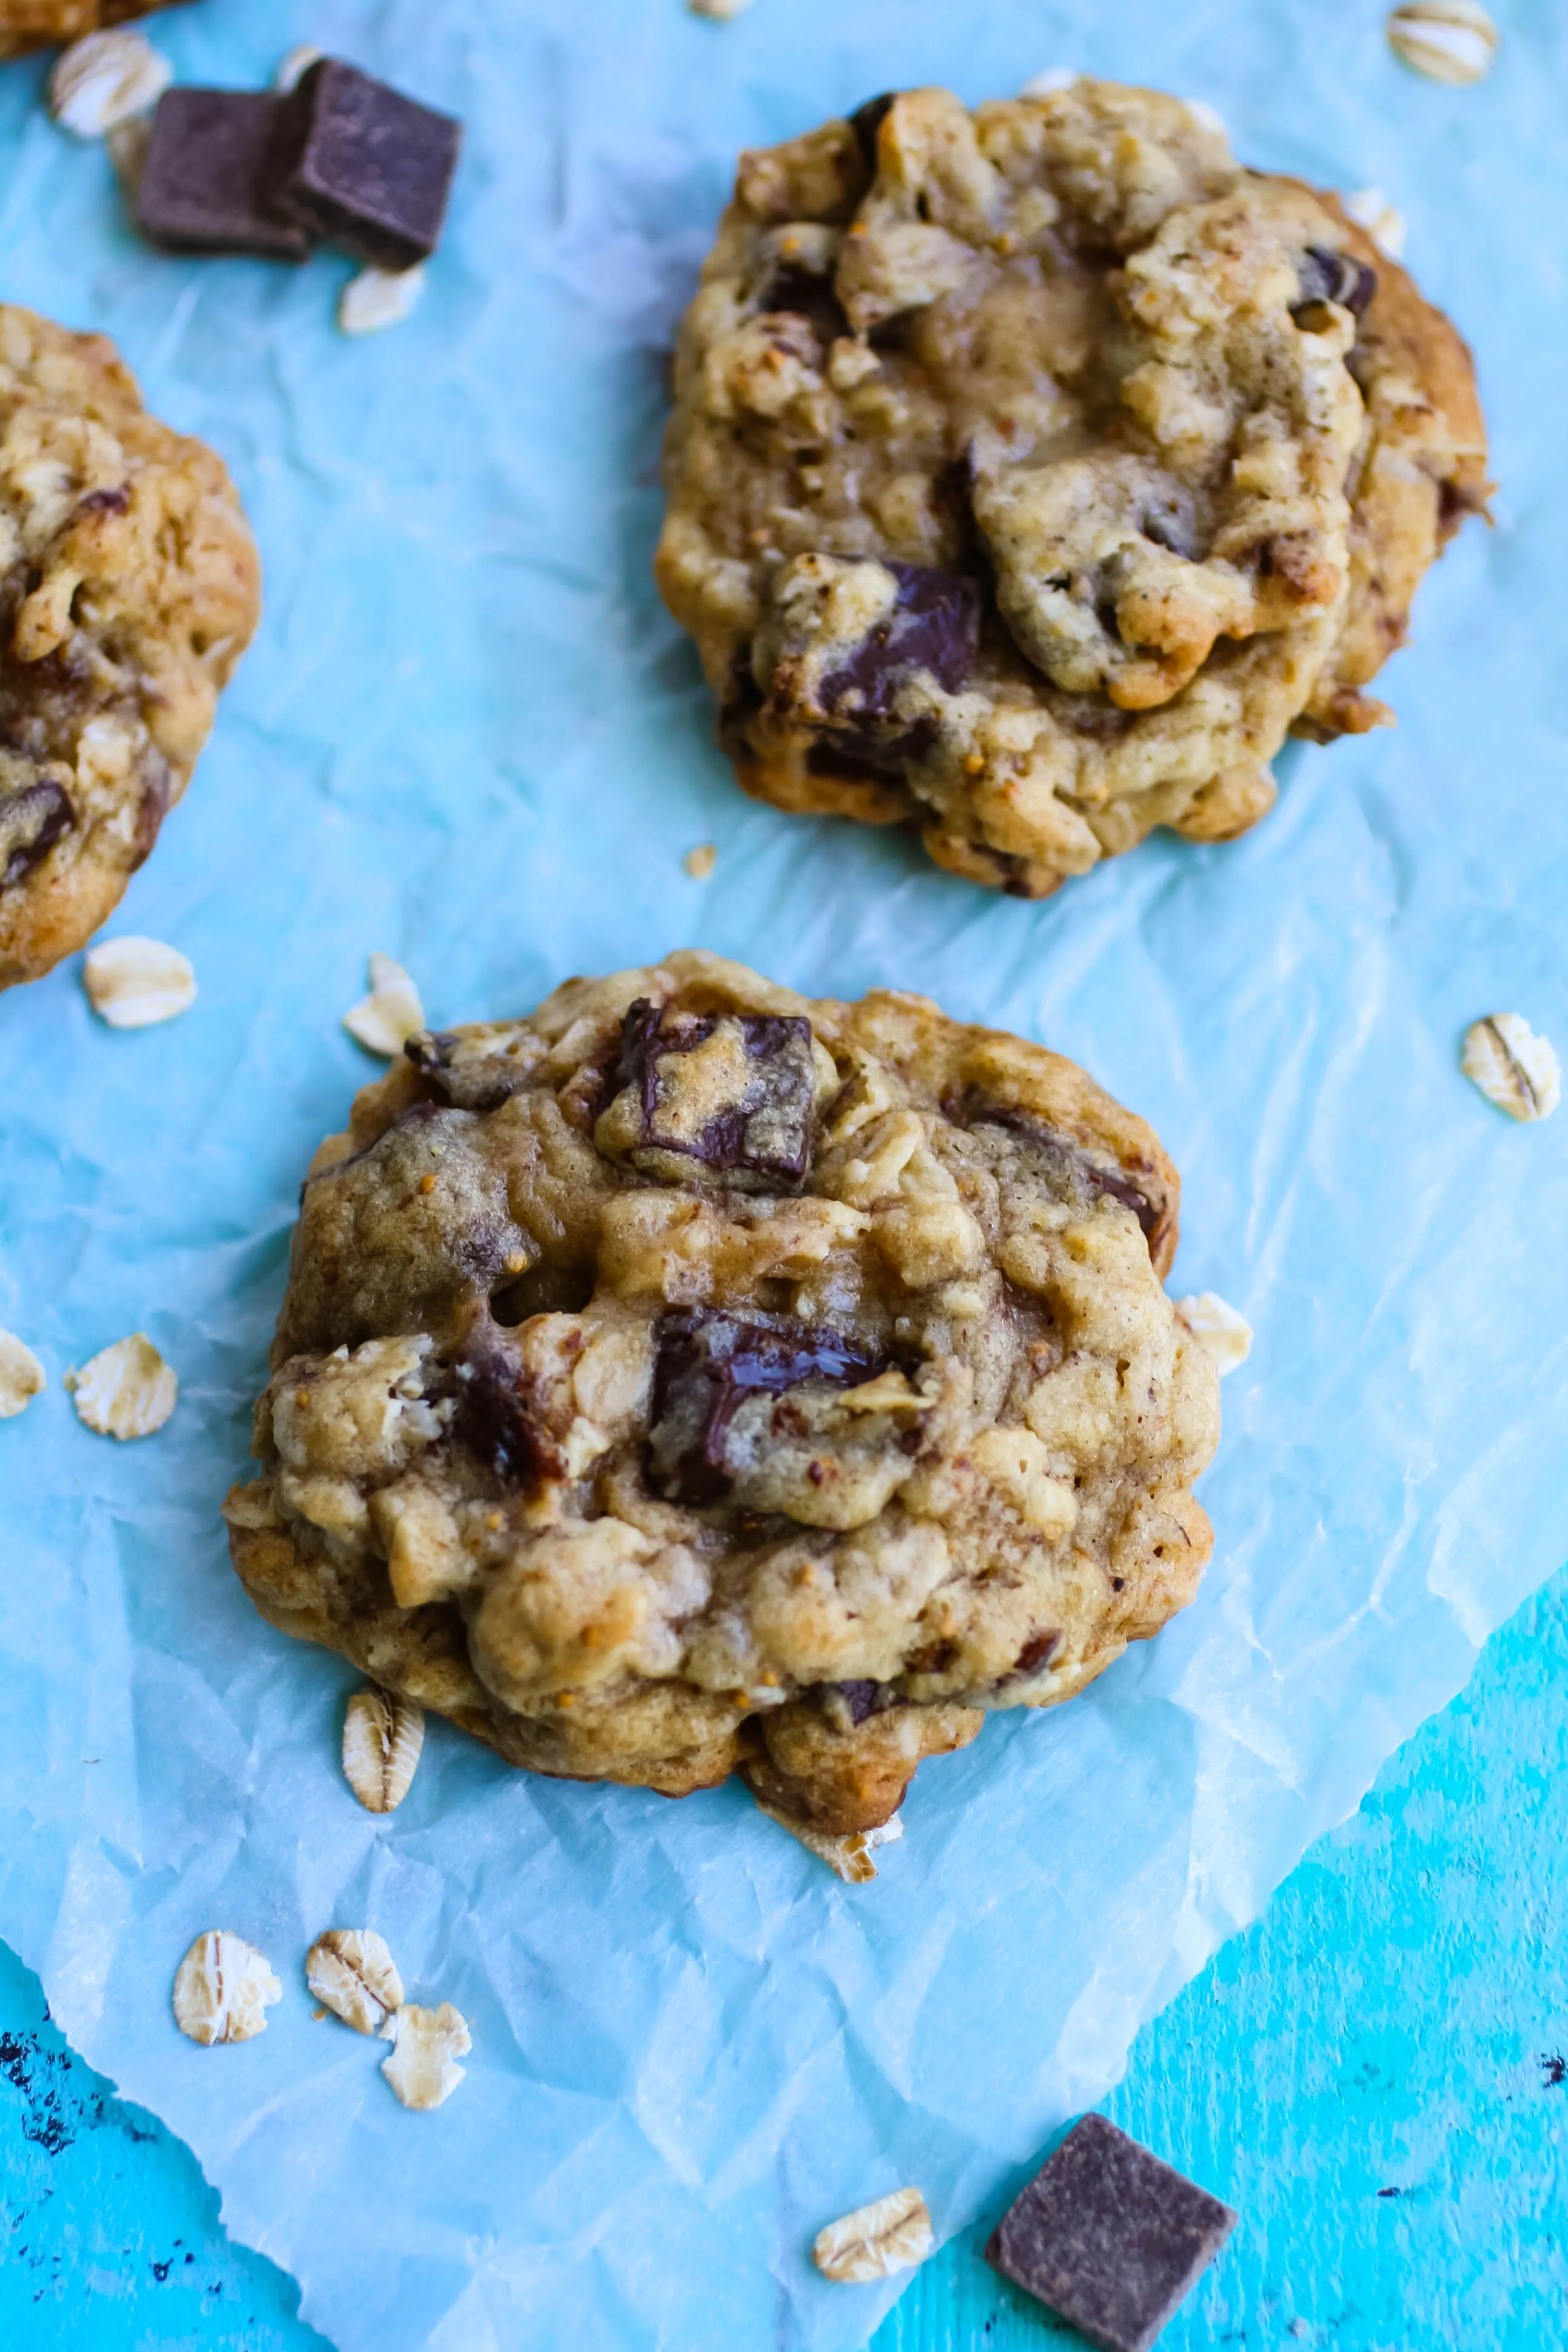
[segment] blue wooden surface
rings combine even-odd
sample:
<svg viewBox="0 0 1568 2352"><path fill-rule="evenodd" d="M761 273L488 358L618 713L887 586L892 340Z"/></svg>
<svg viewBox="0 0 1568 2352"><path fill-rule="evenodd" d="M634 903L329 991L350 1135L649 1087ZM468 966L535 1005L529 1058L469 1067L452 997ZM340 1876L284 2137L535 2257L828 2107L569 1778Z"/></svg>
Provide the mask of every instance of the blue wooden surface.
<svg viewBox="0 0 1568 2352"><path fill-rule="evenodd" d="M1126 2079L1107 2106L1118 2122L1241 2209L1242 2222L1218 2264L1163 2339L1163 2352L1221 2346L1356 2352L1554 2352L1568 2334L1568 1570L1490 1643L1470 1690L1392 1760L1355 1819L1313 1848L1258 1925L1232 1942L1135 2044ZM229 2242L193 2158L150 2117L118 2100L49 2026L37 1981L0 1945L0 2344L9 2352L135 2352L168 2345L200 2352L321 2352L324 2339L301 2323L294 2284L263 2258ZM981 2227L927 2265L876 2339L875 2352L1009 2352L1070 2337L980 2263Z"/></svg>

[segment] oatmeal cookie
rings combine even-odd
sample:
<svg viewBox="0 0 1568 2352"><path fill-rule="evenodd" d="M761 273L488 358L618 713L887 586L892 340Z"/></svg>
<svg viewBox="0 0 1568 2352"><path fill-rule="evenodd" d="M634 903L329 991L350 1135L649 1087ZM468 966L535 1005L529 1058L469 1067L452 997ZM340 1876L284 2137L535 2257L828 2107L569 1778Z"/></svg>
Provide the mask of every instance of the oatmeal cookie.
<svg viewBox="0 0 1568 2352"><path fill-rule="evenodd" d="M0 60L15 58L40 47L68 45L90 33L144 16L167 4L169 0L0 0Z"/></svg>
<svg viewBox="0 0 1568 2352"><path fill-rule="evenodd" d="M253 630L258 609L258 559L223 462L200 442L179 436L146 414L133 381L106 338L69 332L18 307L0 305L0 986L37 978L82 943L111 912L186 783L212 723L217 698Z"/></svg>
<svg viewBox="0 0 1568 2352"><path fill-rule="evenodd" d="M341 1651L388 1689L437 1710L533 1771L689 1793L740 1770L762 1798L825 1832L885 1822L922 1757L965 1745L988 1710L1065 1700L1193 1597L1213 1537L1191 1487L1217 1443L1217 1375L1161 1287L1176 1240L1178 1178L1154 1135L1068 1060L1006 1034L951 1022L926 998L880 992L856 1004L804 999L710 953L679 952L658 967L564 984L529 1018L413 1037L401 1067L358 1096L349 1129L321 1146L309 1175L254 1447L263 1471L226 1502L236 1570L271 1622Z"/></svg>
<svg viewBox="0 0 1568 2352"><path fill-rule="evenodd" d="M1239 169L1220 131L1161 94L1083 79L1052 95L966 108L943 89L906 91L741 163L736 192L679 335L658 581L673 614L692 633L721 709L720 735L745 790L785 808L915 825L940 865L1031 898L1166 824L1199 841L1233 837L1272 804L1270 761L1292 727L1322 740L1387 717L1359 691L1402 637L1415 585L1448 534L1487 498L1485 438L1468 355L1453 329L1329 199L1299 183Z"/></svg>

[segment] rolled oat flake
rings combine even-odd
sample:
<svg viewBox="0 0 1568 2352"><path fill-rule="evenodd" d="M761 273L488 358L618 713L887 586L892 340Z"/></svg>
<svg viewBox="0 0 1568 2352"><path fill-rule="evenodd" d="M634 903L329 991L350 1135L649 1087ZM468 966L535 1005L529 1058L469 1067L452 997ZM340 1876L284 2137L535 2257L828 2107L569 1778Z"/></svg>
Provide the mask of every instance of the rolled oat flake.
<svg viewBox="0 0 1568 2352"><path fill-rule="evenodd" d="M230 1931L213 1930L200 1936L186 1953L174 1981L173 2005L176 2022L188 2037L205 2045L251 2039L266 2030L265 2008L281 1998L281 1985L262 1953Z"/></svg>
<svg viewBox="0 0 1568 2352"><path fill-rule="evenodd" d="M814 2260L824 2275L839 2283L868 2283L920 2264L931 2251L933 2241L929 2210L920 2190L907 2187L889 2194L823 2228L813 2244Z"/></svg>
<svg viewBox="0 0 1568 2352"><path fill-rule="evenodd" d="M1500 40L1494 20L1478 0L1405 0L1392 10L1386 21L1386 36L1391 47L1403 63L1423 77L1456 87L1478 83L1489 72Z"/></svg>
<svg viewBox="0 0 1568 2352"><path fill-rule="evenodd" d="M1561 1065L1549 1039L1533 1032L1521 1015L1499 1013L1475 1023L1466 1034L1460 1068L1490 1100L1518 1121L1533 1122L1545 1118L1557 1108L1561 1095Z"/></svg>
<svg viewBox="0 0 1568 2352"><path fill-rule="evenodd" d="M144 1334L135 1333L98 1352L80 1371L68 1377L79 1418L93 1431L123 1441L148 1436L162 1428L174 1410L178 1391L177 1376Z"/></svg>
<svg viewBox="0 0 1568 2352"><path fill-rule="evenodd" d="M361 2034L381 2034L405 2000L403 1985L387 1944L376 1930L331 1929L318 1937L306 1958L308 1988L319 2001Z"/></svg>
<svg viewBox="0 0 1568 2352"><path fill-rule="evenodd" d="M422 1749L424 1736L423 1710L405 1699L368 1687L353 1695L345 1717L342 1753L344 1774L354 1794L369 1811L383 1813L395 1810L408 1791Z"/></svg>

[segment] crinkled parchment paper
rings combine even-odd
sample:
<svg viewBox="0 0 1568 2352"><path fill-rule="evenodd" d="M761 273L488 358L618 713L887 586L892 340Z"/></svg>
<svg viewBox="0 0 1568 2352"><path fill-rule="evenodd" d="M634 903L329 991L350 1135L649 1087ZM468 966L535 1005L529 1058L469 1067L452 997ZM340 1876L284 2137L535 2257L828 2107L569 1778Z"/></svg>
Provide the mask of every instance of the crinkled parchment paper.
<svg viewBox="0 0 1568 2352"><path fill-rule="evenodd" d="M1514 1008L1567 1046L1568 751L1562 713L1568 19L1503 0L1500 63L1476 90L1422 84L1386 57L1377 0L971 5L921 0L769 0L718 26L669 0L212 0L153 24L185 79L258 83L295 40L342 50L467 118L452 232L409 324L351 341L331 322L342 261L288 268L158 257L124 229L103 152L65 140L35 108L38 63L0 73L3 292L118 338L158 411L223 448L241 481L268 562L268 615L190 792L119 919L193 956L202 992L183 1020L133 1034L95 1024L74 967L0 1001L5 1201L0 1318L40 1349L51 1388L0 1436L0 1916L79 2048L193 2146L234 2230L300 2277L306 2315L347 2351L552 2346L725 2352L861 2343L895 2290L828 2286L807 2259L824 2221L910 2180L950 2232L1121 2068L1131 2035L1360 1796L1387 1752L1464 1683L1483 1636L1568 1553L1568 1120L1516 1128L1458 1075L1465 1024ZM1217 1288L1258 1327L1205 1492L1219 1547L1196 1605L1065 1710L996 1719L966 1754L922 1770L876 1885L847 1890L731 1790L683 1801L527 1780L437 1725L402 1811L374 1819L344 1789L335 1755L348 1673L262 1626L228 1572L216 1507L243 1460L302 1168L371 1066L337 1025L377 947L408 963L437 1023L526 1008L567 972L624 965L687 940L743 956L814 992L906 984L1065 1049L1157 1125L1187 1180L1177 1292ZM1379 183L1409 215L1411 264L1479 346L1502 488L1495 531L1471 524L1420 597L1415 646L1386 675L1399 731L1285 756L1279 812L1237 846L1152 845L1032 908L934 874L906 844L751 807L726 781L694 663L649 588L662 353L742 145L776 139L890 84L949 79L975 100L1058 63L1159 82L1218 106L1246 156L1345 189ZM473 2027L468 2081L438 2116L405 2115L378 2075L379 2048L310 2013L302 1956L331 1923L381 1928L416 2000L454 2000ZM210 2052L181 2040L168 2006L179 1956L213 1925L258 1944L287 1987L259 2040ZM180 1407L160 1436L120 1447L77 1426L60 1376L107 1341L142 1328L181 1374ZM710 882L681 871L700 841L719 846Z"/></svg>

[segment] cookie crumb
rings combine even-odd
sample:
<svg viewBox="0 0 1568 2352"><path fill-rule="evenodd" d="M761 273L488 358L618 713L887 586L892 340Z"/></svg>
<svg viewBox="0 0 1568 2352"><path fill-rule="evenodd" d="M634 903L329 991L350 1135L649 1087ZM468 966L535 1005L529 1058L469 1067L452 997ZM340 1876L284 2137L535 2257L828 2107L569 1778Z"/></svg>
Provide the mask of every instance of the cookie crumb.
<svg viewBox="0 0 1568 2352"><path fill-rule="evenodd" d="M265 2007L281 1999L281 1986L263 1954L230 1931L209 1931L197 1937L184 1958L175 1978L173 1998L174 2017L182 2032L203 2045L247 2040L266 2031Z"/></svg>
<svg viewBox="0 0 1568 2352"><path fill-rule="evenodd" d="M79 1371L69 1374L67 1381L79 1420L91 1430L123 1441L145 1436L161 1429L174 1411L178 1391L177 1376L143 1333L134 1333L100 1350Z"/></svg>
<svg viewBox="0 0 1568 2352"><path fill-rule="evenodd" d="M342 1025L368 1052L391 1058L400 1054L406 1039L426 1026L424 1010L416 987L405 968L385 954L373 953L368 960L369 994L354 1005L342 1018Z"/></svg>
<svg viewBox="0 0 1568 2352"><path fill-rule="evenodd" d="M1374 245L1390 259L1397 261L1404 256L1407 238L1407 225L1404 215L1390 203L1382 190L1374 186L1351 193L1342 199L1344 212L1350 219L1364 230Z"/></svg>
<svg viewBox="0 0 1568 2352"><path fill-rule="evenodd" d="M289 49L281 59L274 76L273 88L278 94L284 95L293 90L308 70L321 59L324 54L318 47L310 44L300 44Z"/></svg>
<svg viewBox="0 0 1568 2352"><path fill-rule="evenodd" d="M416 264L406 270L390 271L372 267L363 269L345 286L339 303L338 322L343 332L353 336L379 331L401 322L410 315L425 289L424 265Z"/></svg>
<svg viewBox="0 0 1568 2352"><path fill-rule="evenodd" d="M1561 1094L1561 1065L1548 1038L1535 1034L1522 1015L1500 1013L1478 1021L1467 1031L1460 1067L1488 1098L1517 1120L1529 1123L1548 1118L1558 1106Z"/></svg>
<svg viewBox="0 0 1568 2352"><path fill-rule="evenodd" d="M368 1686L351 1696L345 1717L342 1748L342 1769L351 1789L366 1810L383 1814L395 1810L406 1794L419 1760L425 1734L423 1711L407 1700Z"/></svg>
<svg viewBox="0 0 1568 2352"><path fill-rule="evenodd" d="M1083 78L1079 70L1064 67L1044 69L1028 79L1020 88L1019 96L1025 98L1039 98L1052 95L1072 87Z"/></svg>
<svg viewBox="0 0 1568 2352"><path fill-rule="evenodd" d="M923 2195L914 2188L904 2188L879 2199L825 2227L814 2241L813 2256L818 2269L826 2277L839 2283L863 2283L878 2280L919 2264L929 2255L934 2243L930 2215Z"/></svg>
<svg viewBox="0 0 1568 2352"><path fill-rule="evenodd" d="M472 2049L471 2038L466 2021L449 2002L434 2011L412 2003L400 2006L382 2032L395 2042L381 2070L402 2105L414 2111L429 2111L440 2106L465 2077L467 2070L455 2062Z"/></svg>
<svg viewBox="0 0 1568 2352"><path fill-rule="evenodd" d="M1482 80L1489 71L1500 42L1497 26L1479 0L1405 0L1386 17L1385 32L1390 46L1400 61L1422 76L1451 86L1468 86Z"/></svg>
<svg viewBox="0 0 1568 2352"><path fill-rule="evenodd" d="M19 1338L0 1328L0 1419L18 1416L35 1396L42 1392L47 1385L47 1376L39 1360Z"/></svg>
<svg viewBox="0 0 1568 2352"><path fill-rule="evenodd" d="M876 1878L879 1873L871 1858L872 1850L903 1837L903 1821L896 1814L886 1823L872 1829L837 1836L818 1832L759 1799L759 1809L822 1861L846 1884L865 1884Z"/></svg>
<svg viewBox="0 0 1568 2352"><path fill-rule="evenodd" d="M405 1999L402 1982L384 1938L369 1928L361 1930L330 1929L318 1937L306 1958L307 1987L328 2010L363 2035L382 2034Z"/></svg>
<svg viewBox="0 0 1568 2352"><path fill-rule="evenodd" d="M691 13L713 21L730 21L742 14L752 4L752 0L687 0Z"/></svg>
<svg viewBox="0 0 1568 2352"><path fill-rule="evenodd" d="M85 142L102 138L110 130L152 110L174 79L173 68L142 34L122 28L89 34L65 50L54 67L47 84L47 106L58 124Z"/></svg>
<svg viewBox="0 0 1568 2352"><path fill-rule="evenodd" d="M1215 1363L1222 1378L1247 1360L1255 1333L1247 1319L1215 1293L1206 1292L1173 1301L1176 1318Z"/></svg>
<svg viewBox="0 0 1568 2352"><path fill-rule="evenodd" d="M697 845L686 854L682 861L685 872L692 878L704 881L710 877L716 866L717 853L715 844L705 843Z"/></svg>
<svg viewBox="0 0 1568 2352"><path fill-rule="evenodd" d="M111 1028L133 1028L163 1023L188 1010L198 994L193 967L186 956L164 943L152 938L126 935L99 943L88 951L82 965L83 984L93 1009Z"/></svg>

